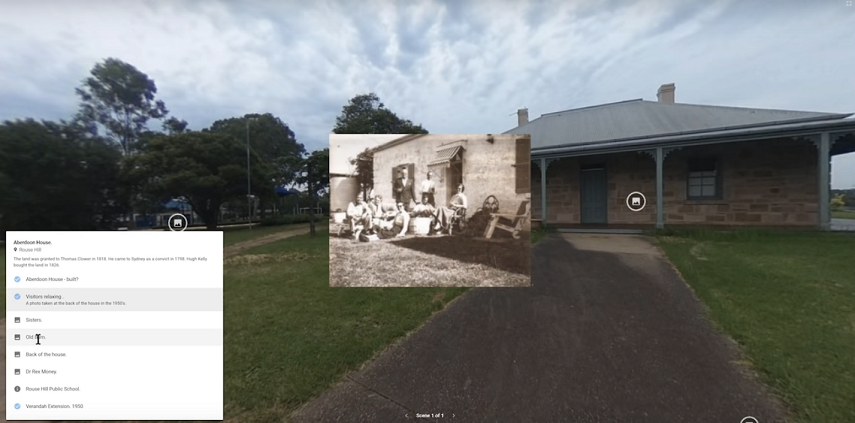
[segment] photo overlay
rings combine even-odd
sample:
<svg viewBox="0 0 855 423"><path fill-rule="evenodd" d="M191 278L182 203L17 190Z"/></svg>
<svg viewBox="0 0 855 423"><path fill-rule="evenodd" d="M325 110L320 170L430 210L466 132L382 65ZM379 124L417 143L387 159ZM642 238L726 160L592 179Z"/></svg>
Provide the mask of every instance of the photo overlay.
<svg viewBox="0 0 855 423"><path fill-rule="evenodd" d="M530 287L531 215L531 137L527 135L455 135L441 134L387 135L350 135L332 134L330 138L330 287Z"/></svg>

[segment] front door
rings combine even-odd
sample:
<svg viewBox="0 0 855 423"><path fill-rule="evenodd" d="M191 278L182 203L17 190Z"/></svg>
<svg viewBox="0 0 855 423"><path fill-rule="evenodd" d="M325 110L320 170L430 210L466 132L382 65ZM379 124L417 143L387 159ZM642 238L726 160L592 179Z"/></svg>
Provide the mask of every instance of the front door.
<svg viewBox="0 0 855 423"><path fill-rule="evenodd" d="M452 161L446 169L446 191L445 189L446 197L446 205L450 204L452 198L457 192L457 188L463 181L463 177L462 160L455 161Z"/></svg>
<svg viewBox="0 0 855 423"><path fill-rule="evenodd" d="M608 187L604 165L584 167L581 172L580 196L581 208L581 224L603 224L607 223L607 205Z"/></svg>

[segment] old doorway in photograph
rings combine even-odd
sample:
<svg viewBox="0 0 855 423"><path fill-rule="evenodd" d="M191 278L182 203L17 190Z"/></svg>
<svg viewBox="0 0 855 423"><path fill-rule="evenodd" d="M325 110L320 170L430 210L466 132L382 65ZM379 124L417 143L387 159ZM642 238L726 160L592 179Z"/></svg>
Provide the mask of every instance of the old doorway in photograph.
<svg viewBox="0 0 855 423"><path fill-rule="evenodd" d="M603 164L589 165L583 166L581 170L580 187L581 224L603 224L607 223L607 209L608 187L606 175L606 170Z"/></svg>
<svg viewBox="0 0 855 423"><path fill-rule="evenodd" d="M451 199L457 192L457 188L459 184L463 183L463 161L459 159L449 163L446 172L447 176L446 181L447 181L446 190L446 204L450 204Z"/></svg>
<svg viewBox="0 0 855 423"><path fill-rule="evenodd" d="M429 168L435 172L440 179L436 181L437 187L437 194L438 206L440 199L444 198L446 205L450 203L452 197L457 191L457 186L463 182L463 161L464 149L462 145L458 145L450 146L446 145L436 151L435 155L429 164Z"/></svg>

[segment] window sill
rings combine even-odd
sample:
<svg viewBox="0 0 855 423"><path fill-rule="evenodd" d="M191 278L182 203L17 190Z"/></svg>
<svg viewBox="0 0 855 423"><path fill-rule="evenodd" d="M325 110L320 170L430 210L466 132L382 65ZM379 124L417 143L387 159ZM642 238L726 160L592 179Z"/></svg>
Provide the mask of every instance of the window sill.
<svg viewBox="0 0 855 423"><path fill-rule="evenodd" d="M699 199L697 200L686 200L682 203L685 205L725 205L730 204L722 199Z"/></svg>

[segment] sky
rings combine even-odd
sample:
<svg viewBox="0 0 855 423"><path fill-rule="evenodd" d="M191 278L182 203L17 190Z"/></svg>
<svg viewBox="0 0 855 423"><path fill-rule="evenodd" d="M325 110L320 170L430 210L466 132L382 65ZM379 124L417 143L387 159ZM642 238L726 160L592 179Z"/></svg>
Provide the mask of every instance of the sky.
<svg viewBox="0 0 855 423"><path fill-rule="evenodd" d="M527 106L531 119L550 112L638 98L653 100L661 83L676 83L676 102L700 104L847 113L855 113L855 30L855 7L842 0L800 1L561 0L551 1L498 0L458 1L295 1L289 0L207 1L4 0L0 26L0 120L22 118L67 119L78 108L74 90L97 62L109 57L121 58L149 75L157 84L159 96L175 116L188 121L191 129L203 129L216 120L252 113L272 113L288 124L309 151L326 147L336 117L350 98L374 91L389 109L435 133L501 133L516 126L516 110ZM855 153L833 159L832 187L855 188Z"/></svg>
<svg viewBox="0 0 855 423"><path fill-rule="evenodd" d="M329 172L332 174L339 174L352 175L357 168L349 162L367 148L372 148L403 136L404 135L365 135L331 134L329 137L329 144L330 152L329 156L330 168Z"/></svg>

